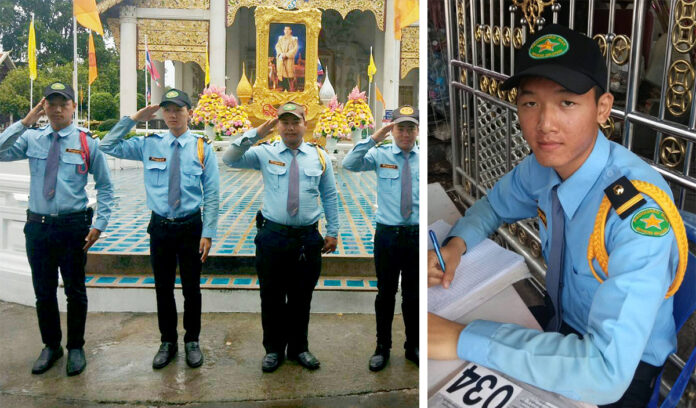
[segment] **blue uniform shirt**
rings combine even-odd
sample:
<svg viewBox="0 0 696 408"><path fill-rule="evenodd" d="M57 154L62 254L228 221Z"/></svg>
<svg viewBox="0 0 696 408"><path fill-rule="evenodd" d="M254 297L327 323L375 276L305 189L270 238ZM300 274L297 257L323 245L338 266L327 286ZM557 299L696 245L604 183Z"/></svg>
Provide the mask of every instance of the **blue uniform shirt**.
<svg viewBox="0 0 696 408"><path fill-rule="evenodd" d="M80 130L87 132L87 130L78 128L72 124L59 131L60 156L55 195L52 199L46 200L43 193L44 174L48 155L52 140L50 135L54 132L50 125L37 129L28 129L19 121L7 128L0 136L0 161L13 161L28 158L31 174L30 181L29 210L35 213L46 215L53 214L64 214L82 211L87 208L88 200L85 188L87 181L87 174L80 174L77 169L84 164L81 152ZM90 153L89 173L93 175L97 192L97 217L92 227L102 231L106 229L110 217L113 200L113 188L106 158L99 150L97 140L86 137Z"/></svg>
<svg viewBox="0 0 696 408"><path fill-rule="evenodd" d="M400 211L401 197L401 171L405 158L405 154L395 143L377 146L370 136L356 145L344 158L342 164L345 169L352 171L358 171L375 170L377 175L377 197L378 205L376 219L378 223L392 226L403 225L418 225L419 219L419 150L416 144L408 154L408 158L411 172L412 184L412 213L408 219L403 218Z"/></svg>
<svg viewBox="0 0 696 408"><path fill-rule="evenodd" d="M655 185L672 197L671 191L664 179L645 162L619 144L609 142L600 132L593 150L581 167L563 182L553 169L541 166L532 154L526 158L492 188L487 197L474 204L450 232L450 236L460 236L471 249L503 223L536 216L538 206L546 215L548 227L539 221L541 243L544 258L548 260L551 244L552 188L558 184L558 195L565 217L565 253L563 269L562 307L564 321L583 335L582 340L572 334L544 333L515 325L484 321L474 321L461 332L457 349L460 358L479 363L541 388L563 394L571 398L599 404L614 402L622 396L631 381L640 359L655 366L661 366L669 354L676 350L676 335L672 312L673 298L665 300L665 294L672 281L679 258L673 230L660 237L641 235L631 228L633 216L644 208L660 208L653 200L646 196L647 203L622 221L612 209L607 219L605 237L606 248L609 255L609 277L601 285L591 273L587 259L588 242L605 188L624 175L630 180L642 180ZM595 261L595 270L602 271Z"/></svg>
<svg viewBox="0 0 696 408"><path fill-rule="evenodd" d="M322 212L317 203L320 195L327 221L326 236L337 237L338 231L338 205L337 192L333 170L327 154L323 153L326 164L326 170L322 172L322 166L316 148L303 142L298 149L297 157L300 177L299 210L295 216L290 216L287 212L287 202L289 178L289 170L293 155L282 141L251 147L260 139L256 133L256 129L252 129L232 143L223 156L223 162L233 168L250 168L261 170L264 182L264 195L262 213L265 218L280 224L292 226L306 226L318 222Z"/></svg>
<svg viewBox="0 0 696 408"><path fill-rule="evenodd" d="M148 207L158 215L168 218L180 218L191 214L203 207L202 214L203 222L202 237L209 238L215 237L217 225L219 204L219 177L217 160L214 151L208 143L204 144L205 151L204 168L200 163L197 138L202 136L192 134L189 130L177 138L169 132L141 137L134 137L127 140L122 139L136 123L129 117L123 117L100 143L100 149L106 153L115 157L132 160L138 160L144 162L144 177ZM180 143L181 201L179 208L171 209L168 204L169 164L175 143Z"/></svg>

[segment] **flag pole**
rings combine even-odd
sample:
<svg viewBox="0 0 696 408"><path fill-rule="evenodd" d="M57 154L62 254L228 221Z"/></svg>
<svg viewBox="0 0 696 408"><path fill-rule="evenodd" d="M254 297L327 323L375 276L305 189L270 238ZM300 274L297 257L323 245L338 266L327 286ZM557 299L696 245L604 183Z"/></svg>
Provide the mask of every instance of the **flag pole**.
<svg viewBox="0 0 696 408"><path fill-rule="evenodd" d="M371 100L371 86L373 81L369 81L368 88L368 106L373 113L374 111L373 109L372 111ZM370 46L370 57L372 60L372 50L373 50L372 46ZM374 117L374 112L373 115Z"/></svg>
<svg viewBox="0 0 696 408"><path fill-rule="evenodd" d="M148 96L148 80L147 61L147 57L146 55L148 51L147 42L147 35L145 35L145 45L144 64L144 70L145 88L144 93L145 91L145 98L146 106L150 106L150 99ZM149 128L149 121L146 121L145 125L146 133L148 132Z"/></svg>
<svg viewBox="0 0 696 408"><path fill-rule="evenodd" d="M73 20L73 90L77 90L78 77L77 62L77 27L76 18L74 15ZM78 115L77 117L78 111L76 108L74 119L76 125L77 125Z"/></svg>
<svg viewBox="0 0 696 408"><path fill-rule="evenodd" d="M30 74L30 102L29 109L31 110L33 107L33 84L34 80L35 79L31 78L31 73ZM32 11L32 27L34 23L34 14ZM35 55L35 51L34 49L34 53ZM31 71L31 67L30 70Z"/></svg>

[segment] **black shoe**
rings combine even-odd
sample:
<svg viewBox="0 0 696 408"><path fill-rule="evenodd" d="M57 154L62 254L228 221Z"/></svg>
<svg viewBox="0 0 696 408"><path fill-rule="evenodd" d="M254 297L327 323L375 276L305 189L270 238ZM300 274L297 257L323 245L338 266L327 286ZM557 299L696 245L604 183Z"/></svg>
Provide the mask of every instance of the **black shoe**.
<svg viewBox="0 0 696 408"><path fill-rule="evenodd" d="M262 364L262 371L269 373L275 371L279 367L283 360L283 359L278 353L272 352L266 354L263 359Z"/></svg>
<svg viewBox="0 0 696 408"><path fill-rule="evenodd" d="M390 349L382 346L378 345L374 353L371 357L369 361L369 369L374 372L379 371L385 368L389 359L390 355Z"/></svg>
<svg viewBox="0 0 696 408"><path fill-rule="evenodd" d="M313 370L320 368L320 363L318 359L309 351L305 351L298 354L290 359L297 362L304 367L308 369Z"/></svg>
<svg viewBox="0 0 696 408"><path fill-rule="evenodd" d="M32 368L32 374L41 374L45 372L52 367L52 366L57 360L63 356L63 351L62 347L55 348L51 348L47 346L41 351L39 358L35 362Z"/></svg>
<svg viewBox="0 0 696 408"><path fill-rule="evenodd" d="M189 367L194 368L200 367L202 365L204 358L197 341L194 341L185 343L186 361Z"/></svg>
<svg viewBox="0 0 696 408"><path fill-rule="evenodd" d="M405 358L411 361L417 365L419 365L419 347L414 347L416 348L406 349L405 354Z"/></svg>
<svg viewBox="0 0 696 408"><path fill-rule="evenodd" d="M162 343L159 349L153 360L152 367L155 369L160 369L165 367L172 360L176 357L178 350L177 344L169 342L162 342Z"/></svg>
<svg viewBox="0 0 696 408"><path fill-rule="evenodd" d="M66 367L67 375L70 376L74 376L80 374L84 370L86 366L86 362L85 355L83 348L77 349L68 349L68 358Z"/></svg>

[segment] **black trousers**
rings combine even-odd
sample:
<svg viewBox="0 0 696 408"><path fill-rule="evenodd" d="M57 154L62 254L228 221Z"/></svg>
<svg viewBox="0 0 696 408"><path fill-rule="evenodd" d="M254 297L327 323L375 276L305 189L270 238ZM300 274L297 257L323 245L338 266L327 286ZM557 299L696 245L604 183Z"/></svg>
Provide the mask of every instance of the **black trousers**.
<svg viewBox="0 0 696 408"><path fill-rule="evenodd" d="M60 347L62 336L57 299L58 275L59 269L63 279L65 292L67 299L67 349L75 349L83 347L88 304L85 282L85 274L86 254L83 250L85 239L89 232L90 224L83 219L82 222L74 222L62 224L45 224L29 221L25 225L24 229L27 255L32 273L32 279L36 300L36 308L40 332L44 345L54 348Z"/></svg>
<svg viewBox="0 0 696 408"><path fill-rule="evenodd" d="M256 250L256 266L260 287L263 335L263 344L267 353L275 352L283 355L287 346L287 355L291 357L308 350L308 328L312 295L321 271L321 251L324 241L316 226L297 228L289 228L260 219L259 214L257 220L258 233L255 238Z"/></svg>
<svg viewBox="0 0 696 408"><path fill-rule="evenodd" d="M394 227L377 224L375 235L374 256L377 278L378 292L375 301L375 306L377 329L377 343L390 349L392 337L391 332L395 306L395 299L401 275L402 301L402 312L405 325L406 338L405 349L417 348L419 344L419 318L418 314L419 302L418 279L419 258L418 227Z"/></svg>
<svg viewBox="0 0 696 408"><path fill-rule="evenodd" d="M663 367L654 366L643 361L640 361L633 378L628 388L619 400L610 404L597 406L600 408L643 408L647 406L653 391L657 378ZM548 296L545 299L545 305L530 307L530 310L543 328L553 315L553 307ZM582 340L583 335L566 323L564 321L559 331L563 335L575 334Z"/></svg>
<svg viewBox="0 0 696 408"><path fill-rule="evenodd" d="M147 230L150 235L150 256L155 282L158 316L158 323L162 342L177 342L177 313L174 292L177 264L178 263L184 300L184 327L185 331L184 342L198 341L201 328L201 302L200 279L202 266L199 251L202 228L201 215L199 211L189 216L172 222L153 213Z"/></svg>

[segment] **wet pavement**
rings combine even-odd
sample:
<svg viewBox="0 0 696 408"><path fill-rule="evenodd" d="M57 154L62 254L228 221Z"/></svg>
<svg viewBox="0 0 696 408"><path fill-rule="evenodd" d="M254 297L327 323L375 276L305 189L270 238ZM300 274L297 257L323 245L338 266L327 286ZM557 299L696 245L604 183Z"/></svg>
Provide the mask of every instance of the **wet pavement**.
<svg viewBox="0 0 696 408"><path fill-rule="evenodd" d="M86 370L78 377L66 377L64 356L48 372L37 376L29 372L42 347L34 308L4 302L0 303L0 407L58 408L71 407L162 407L169 406L202 407L418 407L418 366L404 359L402 346L404 339L403 322L400 315L395 316L392 357L387 368L376 374L368 370L368 360L374 349L374 315L356 314L312 314L309 331L310 349L322 363L321 369L311 372L292 362L285 362L275 373L265 374L259 369L263 355L260 315L252 313L208 313L203 315L200 343L205 357L205 365L195 370L186 366L182 343L183 329L180 315L180 340L178 357L163 370L152 370L151 361L160 344L156 315L148 313L90 313L87 322L85 351L88 363ZM64 313L61 317L64 336L66 332Z"/></svg>

